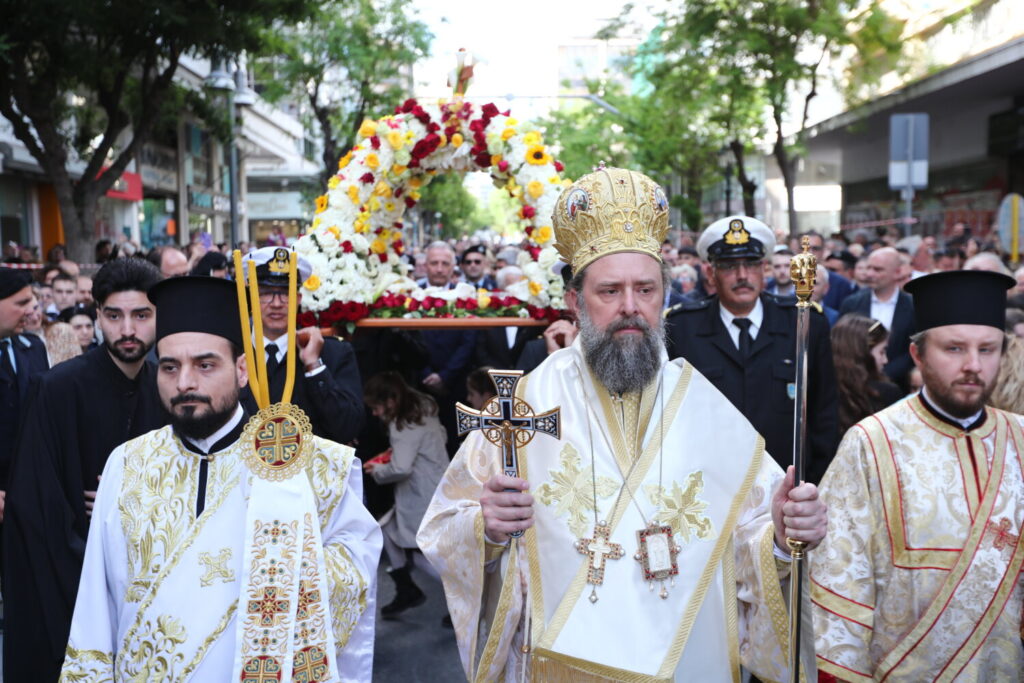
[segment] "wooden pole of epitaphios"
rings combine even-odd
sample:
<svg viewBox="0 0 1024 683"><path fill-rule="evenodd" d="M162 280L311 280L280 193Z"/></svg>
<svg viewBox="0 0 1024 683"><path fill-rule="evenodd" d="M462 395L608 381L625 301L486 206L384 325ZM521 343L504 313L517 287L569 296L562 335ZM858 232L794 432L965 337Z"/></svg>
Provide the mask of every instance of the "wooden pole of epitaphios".
<svg viewBox="0 0 1024 683"><path fill-rule="evenodd" d="M814 255L809 252L809 238L805 235L802 239L802 253L795 255L791 261L790 268L797 295L797 325L796 338L793 461L795 473L794 484L799 485L803 482L805 474L807 445L806 432L807 406L807 369L811 298L815 283L817 263ZM791 554L790 587L790 639L789 643L790 681L796 683L800 681L800 663L802 592L806 569L805 560L806 542L787 538Z"/></svg>

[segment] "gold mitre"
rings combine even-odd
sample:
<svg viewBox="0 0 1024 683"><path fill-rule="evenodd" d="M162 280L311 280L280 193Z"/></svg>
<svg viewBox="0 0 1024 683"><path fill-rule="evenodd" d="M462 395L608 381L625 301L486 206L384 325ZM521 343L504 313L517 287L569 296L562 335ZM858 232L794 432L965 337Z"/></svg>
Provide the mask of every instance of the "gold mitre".
<svg viewBox="0 0 1024 683"><path fill-rule="evenodd" d="M574 273L578 273L599 257L618 252L637 252L647 254L661 262L660 248L668 230L668 200L662 188L646 175L625 169L600 167L594 172L580 178L563 192L558 199L553 216L553 225L558 253L571 265Z"/></svg>

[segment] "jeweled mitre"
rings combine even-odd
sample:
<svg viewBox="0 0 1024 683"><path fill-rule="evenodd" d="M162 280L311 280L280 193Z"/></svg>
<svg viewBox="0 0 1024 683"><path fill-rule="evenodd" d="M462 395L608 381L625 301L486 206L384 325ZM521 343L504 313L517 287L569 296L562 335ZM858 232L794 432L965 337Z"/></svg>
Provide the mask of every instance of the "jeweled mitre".
<svg viewBox="0 0 1024 683"><path fill-rule="evenodd" d="M582 177L561 193L556 205L553 220L557 249L563 259L571 265L574 273L578 273L599 257L618 252L636 252L648 254L661 262L660 248L668 229L668 200L662 188L650 178L638 172L616 168L601 168Z"/></svg>

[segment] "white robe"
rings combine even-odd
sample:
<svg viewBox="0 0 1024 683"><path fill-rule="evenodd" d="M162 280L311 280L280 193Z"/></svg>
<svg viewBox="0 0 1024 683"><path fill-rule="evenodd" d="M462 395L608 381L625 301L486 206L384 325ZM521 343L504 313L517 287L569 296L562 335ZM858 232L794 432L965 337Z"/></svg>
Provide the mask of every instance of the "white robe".
<svg viewBox="0 0 1024 683"><path fill-rule="evenodd" d="M776 562L770 509L772 491L784 475L763 449L763 441L742 416L692 365L662 361L663 389L645 391L639 405L638 448L630 443L635 435L622 434L606 391L591 378L578 343L552 355L522 382L516 393L538 413L560 407L561 439L539 434L520 453L520 474L531 483L536 525L502 554L499 567L488 563L479 498L485 481L501 471L500 451L477 432L469 436L440 484L418 534L418 543L442 577L464 667L470 680L531 680L739 681L741 663L765 679L780 680L787 678L788 625L782 587L789 566ZM659 597L660 585L650 591L634 558L639 532L649 520L672 524L679 547L678 574L666 600ZM573 544L593 531L596 518L610 522L612 542L622 546L624 557L607 561L598 601L590 602L591 586L586 583L588 561ZM625 477L633 494L617 495Z"/></svg>
<svg viewBox="0 0 1024 683"><path fill-rule="evenodd" d="M214 456L209 465L204 512L196 519L195 510L200 459L183 448L169 426L124 443L110 455L99 486L61 681L230 681L239 650L236 640L237 615L246 613L246 601L239 599L248 570L242 565L247 543L246 510L254 480L241 456L245 445L239 441ZM361 469L350 448L313 437L314 450L306 471L314 498L322 540L333 644L339 680L364 682L371 678L377 565L382 541L378 525L362 504Z"/></svg>

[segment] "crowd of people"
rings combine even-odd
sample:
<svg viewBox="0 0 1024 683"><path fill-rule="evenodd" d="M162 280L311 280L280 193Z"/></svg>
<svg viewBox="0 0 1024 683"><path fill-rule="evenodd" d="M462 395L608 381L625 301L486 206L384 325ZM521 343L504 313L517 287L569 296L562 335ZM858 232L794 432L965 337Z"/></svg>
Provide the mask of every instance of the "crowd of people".
<svg viewBox="0 0 1024 683"><path fill-rule="evenodd" d="M871 516L872 494L852 484L877 434L850 441L866 418L911 400L937 380L924 358L926 340L970 317L956 287L928 288L939 272L988 271L1015 278L1015 283L979 326L998 319L1007 335L988 405L1013 413L1024 413L1024 266L1012 272L997 246L958 223L947 236L903 236L896 230L790 236L751 218L735 216L716 221L699 233L667 232L667 215L653 188L628 199L650 213L640 236L601 242L584 231L609 230L609 215L585 228L556 213L556 233L576 255L560 266L568 294L564 318L542 328L519 326L437 330L361 329L345 340L305 327L288 347L287 247L238 245L255 266L264 336L253 345L264 356L271 402L284 393L290 354L297 368L291 402L303 410L317 439L352 446L363 473L362 486L348 489L377 521L395 595L379 612L387 620L425 602L411 574L414 567L445 581L450 611L444 625L455 629L468 673L482 666L494 677L527 667L522 627L524 602L493 618L491 633L505 629L504 657L474 662L479 614L508 587L493 585L496 559L508 556L510 533L532 526L566 546L520 564L516 572L563 576L549 562L573 567L600 534L613 532L597 514L611 496L619 519L634 500L638 528L656 529L636 502L642 496L660 509L669 479L691 507L658 519L701 540L735 523L717 515L721 502L696 500L715 466L750 475L717 491L722 500L745 500L732 541L738 556L783 560L786 536L822 542L824 513L814 483L864 497L862 515ZM188 453L197 454L198 489L181 488L190 499L178 516L159 521L188 526L217 497L211 454L232 448L260 401L244 380L236 328L224 331L202 314L206 289L165 288L161 305L150 294L161 282L232 277L227 246L196 240L186 247L160 246L145 254L130 242L97 244L95 264L75 264L58 244L40 264L31 249L8 250L0 275L0 518L3 524L4 674L11 680L51 681L79 666L87 629L79 583L84 566L103 569L86 551L96 532L89 527L106 487L101 480L112 451L165 430ZM575 472L543 483L497 475L480 435L460 438L456 403L482 409L495 394L489 368L516 369L529 373L527 401L540 411L559 404L568 445L540 436L530 450L530 470ZM459 282L503 292L523 279L518 246L465 238L434 242L408 252L411 276L424 286L453 287ZM794 449L796 296L789 263L800 250L803 237L818 262L808 345L807 484L783 477ZM234 393L167 379L191 361L176 337L200 332L229 340L224 368L237 366ZM847 656L848 637L824 646L826 671L874 672L874 655ZM738 568L741 593L756 605L772 605L780 574L767 580L760 570ZM550 673L585 656L568 635L529 665ZM781 671L777 653L765 650L744 659L744 666L772 677ZM657 482L628 490L636 462L658 456ZM748 639L775 627L756 609L742 618ZM158 561L125 590L144 596L161 569ZM637 663L611 654L596 671L635 671ZM586 616L575 607L562 616L568 634L585 628ZM340 551L370 585L376 564ZM699 459L673 459L678 449L722 458L697 470ZM823 630L839 631L851 611L841 605ZM839 452L848 477L837 483L830 467ZM117 461L119 487L129 485L128 461ZM591 549L591 603L600 604ZM661 420L660 450L650 447L654 421ZM875 606L877 595L836 598ZM735 590L716 583L718 604ZM169 537L145 536L146 552ZM595 173L573 186L593 191ZM309 266L300 257L298 277L308 278ZM663 587L664 604L683 608ZM117 516L117 506L108 499L103 514ZM480 550L479 568L462 566ZM1008 520L1021 516L1002 502ZM979 475L976 508L986 482ZM708 635L708 647L727 646ZM375 542L362 526L366 548ZM981 295L1003 297L990 286Z"/></svg>

